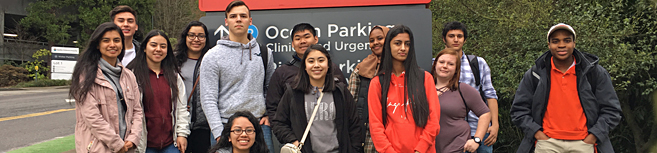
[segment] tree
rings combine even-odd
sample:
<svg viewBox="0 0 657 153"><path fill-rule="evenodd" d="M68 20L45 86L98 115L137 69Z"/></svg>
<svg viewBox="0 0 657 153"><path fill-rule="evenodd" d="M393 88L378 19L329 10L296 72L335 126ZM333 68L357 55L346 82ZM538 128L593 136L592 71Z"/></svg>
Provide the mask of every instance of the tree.
<svg viewBox="0 0 657 153"><path fill-rule="evenodd" d="M194 1L188 0L158 0L154 7L154 17L155 28L159 29L167 33L170 38L178 38L178 37L183 29L190 21L194 20L193 11ZM198 10L198 6L194 9Z"/></svg>
<svg viewBox="0 0 657 153"><path fill-rule="evenodd" d="M64 9L71 4L72 0L53 0L49 1L39 1L32 3L30 3L27 9L28 13L28 16L20 20L20 25L34 32L31 34L39 36L45 39L51 45L55 43L64 43L70 38L69 30L72 27L68 24L74 20L74 15L70 12Z"/></svg>
<svg viewBox="0 0 657 153"><path fill-rule="evenodd" d="M78 40L78 47L82 47L86 45L86 41L97 26L104 22L111 22L109 13L115 6L122 5L128 5L137 11L138 24L142 25L135 35L142 36L141 31L147 31L153 28L150 26L153 7L155 0L105 0L101 1L91 0L46 0L44 1L37 1L29 4L28 10L28 14L25 18L21 19L20 25L28 29L32 35L37 36L49 42L49 47L55 44L72 44L71 38L71 34L77 34L73 40Z"/></svg>
<svg viewBox="0 0 657 153"><path fill-rule="evenodd" d="M105 22L112 22L110 18L109 13L114 7L121 5L125 5L129 6L134 9L137 13L137 23L139 28L134 37L135 40L140 41L142 36L153 28L152 24L153 8L156 1L154 0L108 0L104 1L82 0L76 0L80 5L78 11L79 23L81 31L81 37L79 42L82 42L81 45L86 45L87 40L93 32L97 26Z"/></svg>

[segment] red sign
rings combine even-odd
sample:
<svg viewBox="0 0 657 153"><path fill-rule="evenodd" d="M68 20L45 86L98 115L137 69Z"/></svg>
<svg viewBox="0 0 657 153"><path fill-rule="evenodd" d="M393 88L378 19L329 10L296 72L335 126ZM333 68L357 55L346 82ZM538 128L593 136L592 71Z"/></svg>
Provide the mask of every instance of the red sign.
<svg viewBox="0 0 657 153"><path fill-rule="evenodd" d="M265 10L286 9L309 8L343 7L368 6L395 5L418 4L429 4L431 0L321 0L323 1L315 0L243 0L248 6L250 10ZM206 12L219 11L225 11L226 6L233 0L199 0L199 9Z"/></svg>

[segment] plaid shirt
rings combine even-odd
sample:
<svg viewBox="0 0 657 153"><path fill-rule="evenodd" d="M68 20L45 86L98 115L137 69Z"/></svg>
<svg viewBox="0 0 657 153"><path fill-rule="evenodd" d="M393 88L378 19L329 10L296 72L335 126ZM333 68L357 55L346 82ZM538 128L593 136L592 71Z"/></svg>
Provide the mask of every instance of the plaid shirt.
<svg viewBox="0 0 657 153"><path fill-rule="evenodd" d="M481 57L477 57L478 63L479 65L481 82L480 83L484 92L485 99L498 99L496 92L492 84L491 79L491 71L485 60ZM476 86L476 82L468 59L464 51L463 50L461 60L461 67L460 78L459 82L465 83L479 90L479 86ZM478 117L471 111L468 116L468 120L471 130L471 135L475 135L474 134L477 128Z"/></svg>
<svg viewBox="0 0 657 153"><path fill-rule="evenodd" d="M361 81L360 80L359 74L358 76L359 69L355 69L351 74L349 78L348 89L354 98L354 103L357 103L358 97L357 99L358 90L358 86L359 86Z"/></svg>
<svg viewBox="0 0 657 153"><path fill-rule="evenodd" d="M354 98L354 104L356 104L358 99L358 88L361 82L360 77L359 73L358 75L359 69L355 69L351 74L349 78L349 80L348 89ZM377 153L373 144L369 130L369 126L368 124L366 131L366 136L365 141L363 145L364 149L364 153Z"/></svg>

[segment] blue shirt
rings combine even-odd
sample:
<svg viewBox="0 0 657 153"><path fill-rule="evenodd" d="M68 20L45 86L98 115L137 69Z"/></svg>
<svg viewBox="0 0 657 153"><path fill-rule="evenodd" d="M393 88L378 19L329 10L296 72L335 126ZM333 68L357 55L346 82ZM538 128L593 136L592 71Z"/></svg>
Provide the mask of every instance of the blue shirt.
<svg viewBox="0 0 657 153"><path fill-rule="evenodd" d="M498 99L496 92L492 84L491 77L491 73L490 68L482 57L477 57L478 62L480 71L481 85L484 92L485 99ZM476 86L476 82L468 59L464 51L463 50L461 60L461 69L459 82L465 83L479 90L479 86ZM468 115L468 122L470 126L471 130L471 136L475 136L474 135L477 128L478 118L471 110Z"/></svg>

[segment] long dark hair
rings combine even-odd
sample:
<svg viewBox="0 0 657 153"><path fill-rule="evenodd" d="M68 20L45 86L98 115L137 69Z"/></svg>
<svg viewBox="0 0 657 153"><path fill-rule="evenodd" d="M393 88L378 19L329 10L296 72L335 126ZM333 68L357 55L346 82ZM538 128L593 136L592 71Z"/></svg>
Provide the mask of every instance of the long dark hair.
<svg viewBox="0 0 657 153"><path fill-rule="evenodd" d="M206 37L205 41L205 45L201 52L199 59L200 60L209 49L210 44L207 35L208 37L208 31L206 25L205 26L202 22L196 21L191 21L183 30L178 40L179 40L175 46L175 56L179 65L187 61L188 57L187 53L189 48L188 47L186 43L189 41L187 38L188 33L191 28L192 27L197 26L201 26L204 30Z"/></svg>
<svg viewBox="0 0 657 153"><path fill-rule="evenodd" d="M177 76L176 75L180 73L179 65L178 64L173 56L173 51L168 36L163 32L159 30L154 29L149 32L146 37L141 43L140 50L137 51L135 59L129 64L128 64L127 68L131 69L134 73L138 83L141 91L145 94L153 94L153 90L151 88L150 80L149 76L150 70L147 63L146 55L145 51L151 38L155 36L161 36L165 38L167 42L167 55L162 61L160 66L165 77L171 90L171 99L173 103L177 100L178 96Z"/></svg>
<svg viewBox="0 0 657 153"><path fill-rule="evenodd" d="M438 58L442 56L443 55L452 55L456 56L456 62L455 73L449 81L447 85L448 88L452 91L456 91L458 88L460 76L461 59L459 57L458 51L452 48L445 48L437 54L434 61L432 66L431 73L433 75L433 79L436 84L437 82L437 73L436 69L438 61Z"/></svg>
<svg viewBox="0 0 657 153"><path fill-rule="evenodd" d="M69 95L74 98L79 102L83 102L86 98L88 92L95 81L98 69L98 63L102 56L98 47L103 36L106 32L111 31L116 31L120 34L121 40L121 51L116 60L120 60L123 58L125 50L124 45L124 36L120 28L111 22L106 22L99 25L92 34L89 40L91 40L86 46L84 51L78 59L73 71Z"/></svg>
<svg viewBox="0 0 657 153"><path fill-rule="evenodd" d="M429 107L424 85L424 78L420 77L424 71L419 68L416 59L416 54L414 50L414 40L412 32L407 26L401 25L396 25L387 33L384 45L384 49L382 53L381 66L378 76L382 83L381 86L381 97L380 101L382 107L383 123L385 126L387 113L386 109L388 92L389 91L392 72L393 67L391 51L391 40L399 34L402 33L408 33L410 40L410 46L408 50L408 54L406 59L403 63L405 70L405 87L404 100L409 100L415 124L420 127L424 127L427 123L429 115ZM408 107L404 101L404 108ZM407 96L411 94L411 97Z"/></svg>
<svg viewBox="0 0 657 153"><path fill-rule="evenodd" d="M251 113L247 111L238 111L229 118L228 123L224 127L221 133L221 137L217 144L212 147L209 152L213 153L222 148L231 147L233 143L229 142L231 129L235 119L239 117L246 117L253 125L255 129L255 135L256 133L255 141L249 152L252 153L260 153L269 152L264 140L263 130L262 129L257 118Z"/></svg>
<svg viewBox="0 0 657 153"><path fill-rule="evenodd" d="M306 71L306 66L305 62L309 53L312 51L318 51L325 55L327 59L328 65L328 69L325 78L323 92L330 92L334 90L335 86L335 82L333 76L333 71L335 68L333 67L332 60L328 52L325 48L320 45L315 44L308 47L304 54L302 58L302 63L297 73L293 87L293 89L302 91L305 93L310 93L312 90L312 86L310 83L310 77Z"/></svg>

